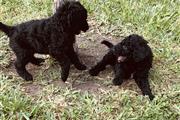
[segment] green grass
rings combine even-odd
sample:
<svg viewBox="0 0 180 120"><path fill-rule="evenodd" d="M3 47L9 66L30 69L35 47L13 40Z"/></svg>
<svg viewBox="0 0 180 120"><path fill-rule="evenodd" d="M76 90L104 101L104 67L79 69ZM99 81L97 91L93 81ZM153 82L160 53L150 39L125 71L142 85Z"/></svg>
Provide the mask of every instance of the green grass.
<svg viewBox="0 0 180 120"><path fill-rule="evenodd" d="M106 119L115 120L135 120L176 120L180 119L180 49L180 2L177 0L120 0L81 0L88 10L89 12L89 17L95 19L96 25L96 29L99 29L103 35L110 35L114 37L119 37L128 35L131 33L137 33L142 35L149 41L149 45L152 47L154 54L154 65L150 77L152 89L156 96L154 101L150 102L147 97L144 97L131 90L120 88L109 88L101 94L95 95L87 92L83 93L74 90L70 87L66 88L55 87L55 86L42 83L44 77L40 78L41 74L37 76L40 81L36 81L36 83L44 85L42 89L41 94L35 97L30 96L24 93L21 86L24 83L16 77L8 74L3 71L10 63L12 55L12 53L8 45L8 39L4 34L0 33L0 70L1 68L0 77L0 120L12 120L19 119L17 120L32 119L47 120L60 119L64 120L68 119L79 120L102 120ZM7 24L15 24L32 19L37 19L46 17L52 14L52 0L0 0L0 21L1 21ZM59 74L55 74L59 70L50 70L51 78L57 79Z"/></svg>

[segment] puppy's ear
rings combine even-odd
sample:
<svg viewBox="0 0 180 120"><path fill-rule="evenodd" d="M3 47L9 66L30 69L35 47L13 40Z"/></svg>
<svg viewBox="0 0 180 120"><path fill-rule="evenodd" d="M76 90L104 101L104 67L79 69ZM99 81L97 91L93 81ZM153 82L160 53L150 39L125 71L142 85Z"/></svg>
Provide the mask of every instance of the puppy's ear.
<svg viewBox="0 0 180 120"><path fill-rule="evenodd" d="M81 9L79 7L78 1L77 4L70 4L68 8L68 14L67 12L68 16L68 25L71 26L72 26L78 22L80 22L81 15L80 11L81 13Z"/></svg>
<svg viewBox="0 0 180 120"><path fill-rule="evenodd" d="M143 60L147 55L148 57L149 52L150 52L147 45L146 46L147 42L148 41L143 40L140 42L135 44L137 45L133 46L133 60L134 58L135 62L139 62Z"/></svg>
<svg viewBox="0 0 180 120"><path fill-rule="evenodd" d="M73 16L73 12L71 10L68 14L67 19L68 25L69 27L72 26Z"/></svg>

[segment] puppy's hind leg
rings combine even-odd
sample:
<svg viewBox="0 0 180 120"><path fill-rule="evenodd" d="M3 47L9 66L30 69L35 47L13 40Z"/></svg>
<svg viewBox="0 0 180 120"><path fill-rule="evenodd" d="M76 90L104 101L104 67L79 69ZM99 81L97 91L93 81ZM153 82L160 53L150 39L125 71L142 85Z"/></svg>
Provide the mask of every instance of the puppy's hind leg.
<svg viewBox="0 0 180 120"><path fill-rule="evenodd" d="M140 72L136 72L134 75L135 82L136 82L138 86L141 90L143 95L148 95L150 100L153 100L154 98L154 96L151 92L151 91L148 79L148 72L146 71L138 71Z"/></svg>
<svg viewBox="0 0 180 120"><path fill-rule="evenodd" d="M16 54L17 59L16 60L14 64L15 64L15 67L18 74L24 79L28 81L33 80L33 78L31 74L27 71L25 67L26 65L27 63L28 65L29 60L28 53L24 52L26 51L20 51L22 52L17 52L19 53L15 52Z"/></svg>

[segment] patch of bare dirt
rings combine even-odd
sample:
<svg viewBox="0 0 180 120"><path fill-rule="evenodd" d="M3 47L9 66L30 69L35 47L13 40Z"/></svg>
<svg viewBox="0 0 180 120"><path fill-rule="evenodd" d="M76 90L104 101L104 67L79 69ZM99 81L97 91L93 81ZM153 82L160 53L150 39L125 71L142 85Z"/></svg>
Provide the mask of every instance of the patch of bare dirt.
<svg viewBox="0 0 180 120"><path fill-rule="evenodd" d="M29 83L25 83L21 85L22 89L22 91L23 91L27 94L31 96L36 96L40 94L42 90L42 86L38 84Z"/></svg>
<svg viewBox="0 0 180 120"><path fill-rule="evenodd" d="M79 56L82 61L89 67L90 67L96 64L98 60L99 61L103 57L108 50L108 49L105 45L101 44L101 41L106 40L107 40L115 44L119 42L121 40L119 39L114 39L107 37L100 35L102 34L95 33L90 31L90 32L85 35L77 36L77 39L78 49L79 47L78 52Z"/></svg>
<svg viewBox="0 0 180 120"><path fill-rule="evenodd" d="M105 91L107 88L104 86L93 81L86 81L86 82L79 84L73 85L73 87L75 90L79 90L83 92L86 91L84 92L89 92L93 94L97 94L96 95L101 93Z"/></svg>

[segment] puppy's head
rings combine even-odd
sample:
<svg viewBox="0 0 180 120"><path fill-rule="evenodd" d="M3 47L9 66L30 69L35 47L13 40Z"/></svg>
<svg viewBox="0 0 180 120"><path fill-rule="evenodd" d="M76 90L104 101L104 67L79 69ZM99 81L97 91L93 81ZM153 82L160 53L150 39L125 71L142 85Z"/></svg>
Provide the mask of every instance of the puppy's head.
<svg viewBox="0 0 180 120"><path fill-rule="evenodd" d="M67 31L74 34L80 34L81 31L86 32L89 28L87 21L87 10L83 7L84 6L79 3L81 2L75 1L66 1L60 5L59 9L57 9L57 13L62 20L62 16L64 20L63 19L64 24L66 24L66 26L65 26Z"/></svg>
<svg viewBox="0 0 180 120"><path fill-rule="evenodd" d="M140 36L135 34L133 34L127 37L121 42L114 47L113 50L114 53L117 58L118 63L119 62L123 62L129 59L133 59L136 62L138 62L142 60L148 55L150 51L147 46L147 43L149 43Z"/></svg>
<svg viewBox="0 0 180 120"><path fill-rule="evenodd" d="M119 62L123 62L127 60L130 54L130 49L128 49L128 47L124 45L121 44L123 43L120 43L116 45L112 48L113 53L116 57L118 62L121 63Z"/></svg>

